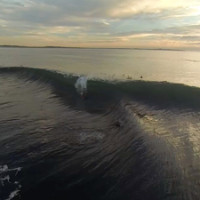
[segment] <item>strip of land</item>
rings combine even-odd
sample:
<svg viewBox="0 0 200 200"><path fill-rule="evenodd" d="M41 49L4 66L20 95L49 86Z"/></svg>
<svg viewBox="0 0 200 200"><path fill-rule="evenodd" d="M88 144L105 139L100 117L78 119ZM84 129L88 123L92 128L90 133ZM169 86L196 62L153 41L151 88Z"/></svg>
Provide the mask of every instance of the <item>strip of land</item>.
<svg viewBox="0 0 200 200"><path fill-rule="evenodd" d="M179 49L173 49L157 48L107 48L91 47L73 47L57 46L28 46L12 45L0 45L0 48L73 48L77 49L75 48L80 49L123 49L138 50L155 50L170 51L183 51L185 50Z"/></svg>

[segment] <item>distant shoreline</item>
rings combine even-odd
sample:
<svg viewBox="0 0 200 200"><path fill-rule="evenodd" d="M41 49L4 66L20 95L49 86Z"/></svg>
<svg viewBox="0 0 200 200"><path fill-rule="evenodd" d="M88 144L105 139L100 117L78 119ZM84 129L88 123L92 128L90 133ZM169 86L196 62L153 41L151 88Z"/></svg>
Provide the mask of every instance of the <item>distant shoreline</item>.
<svg viewBox="0 0 200 200"><path fill-rule="evenodd" d="M182 49L170 49L154 48L156 49L152 48L116 48L112 47L108 48L104 47L71 47L55 46L28 46L12 45L0 45L0 48L66 48L71 49L69 48L76 49L121 49L136 50L150 50L171 51L186 51Z"/></svg>

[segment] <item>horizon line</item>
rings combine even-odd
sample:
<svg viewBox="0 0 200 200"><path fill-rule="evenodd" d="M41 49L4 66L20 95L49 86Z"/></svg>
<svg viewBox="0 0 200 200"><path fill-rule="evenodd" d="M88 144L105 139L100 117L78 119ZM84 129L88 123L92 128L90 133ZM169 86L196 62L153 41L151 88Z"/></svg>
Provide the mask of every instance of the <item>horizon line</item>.
<svg viewBox="0 0 200 200"><path fill-rule="evenodd" d="M47 46L49 45L45 46L36 46L20 45L0 45L0 47L7 48L5 47L12 48L66 48L83 49L122 49L143 50L156 50L173 51L187 51L187 49L165 48L146 48L130 47L80 47L76 46L74 47L68 46L70 47L66 46L51 46L53 45ZM194 50L196 50L195 48Z"/></svg>

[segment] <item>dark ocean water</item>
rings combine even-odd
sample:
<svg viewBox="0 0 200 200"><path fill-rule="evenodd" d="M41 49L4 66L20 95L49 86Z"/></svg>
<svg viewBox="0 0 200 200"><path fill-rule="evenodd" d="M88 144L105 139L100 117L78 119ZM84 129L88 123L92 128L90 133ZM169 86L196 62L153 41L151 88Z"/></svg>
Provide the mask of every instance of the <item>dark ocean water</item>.
<svg viewBox="0 0 200 200"><path fill-rule="evenodd" d="M79 200L160 200L166 199L173 200L198 200L200 195L200 88L164 82L137 81L115 82L99 80L88 80L88 89L86 99L81 98L74 87L77 77L48 70L19 67L5 67L0 69L0 191L0 199L5 200L9 199L36 200L64 200L68 199Z"/></svg>

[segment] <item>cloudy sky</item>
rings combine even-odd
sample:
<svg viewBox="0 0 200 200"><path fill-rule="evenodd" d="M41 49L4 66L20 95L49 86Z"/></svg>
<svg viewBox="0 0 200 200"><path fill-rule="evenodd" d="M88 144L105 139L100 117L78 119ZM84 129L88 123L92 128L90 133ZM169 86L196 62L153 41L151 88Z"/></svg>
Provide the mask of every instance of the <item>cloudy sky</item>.
<svg viewBox="0 0 200 200"><path fill-rule="evenodd" d="M200 0L0 0L0 44L6 44L40 46L48 45L57 46L90 47L122 47L145 48L187 48L191 49L200 47Z"/></svg>

